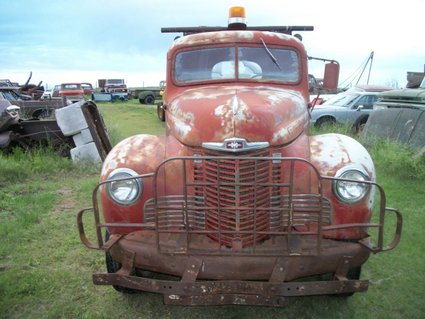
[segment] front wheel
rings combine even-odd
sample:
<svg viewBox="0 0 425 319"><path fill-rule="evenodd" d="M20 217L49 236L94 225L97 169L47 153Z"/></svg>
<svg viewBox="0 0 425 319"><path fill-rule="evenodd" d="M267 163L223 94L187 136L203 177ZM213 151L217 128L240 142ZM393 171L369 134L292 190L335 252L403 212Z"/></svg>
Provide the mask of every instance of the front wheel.
<svg viewBox="0 0 425 319"><path fill-rule="evenodd" d="M364 116L360 116L355 122L353 126L353 133L358 134L362 132L365 126L368 119L369 115L362 115Z"/></svg>
<svg viewBox="0 0 425 319"><path fill-rule="evenodd" d="M316 123L316 127L322 129L333 126L337 123L336 122L335 118L326 116L328 117L325 117L318 119Z"/></svg>
<svg viewBox="0 0 425 319"><path fill-rule="evenodd" d="M109 273L115 273L122 267L121 263L113 259L110 253L109 252L105 252L105 259L107 271ZM120 286L116 285L113 285L113 288L117 291L121 292L122 293L126 293L131 294L138 293L139 291L125 287ZM105 239L106 243L109 239L109 232L106 232Z"/></svg>

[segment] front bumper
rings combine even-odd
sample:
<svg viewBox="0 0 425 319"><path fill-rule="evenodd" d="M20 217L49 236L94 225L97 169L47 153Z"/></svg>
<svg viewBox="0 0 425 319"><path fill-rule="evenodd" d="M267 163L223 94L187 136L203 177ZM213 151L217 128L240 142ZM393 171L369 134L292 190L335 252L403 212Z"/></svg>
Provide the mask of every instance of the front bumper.
<svg viewBox="0 0 425 319"><path fill-rule="evenodd" d="M97 244L89 241L84 230L83 215L93 209L84 209L78 215L78 224L81 240L88 248L104 250L119 266L117 272L93 274L94 284L110 285L163 294L165 303L183 305L248 304L280 306L284 304L286 297L329 294L348 294L367 290L369 281L350 276L351 272L366 262L370 254L392 249L399 243L403 218L398 211L385 207L385 197L381 188L374 183L381 195L381 203L378 222L373 223L331 224L329 204L320 192L316 194L296 194L291 183L261 183L262 187L289 187L291 196L273 196L272 200L279 200L279 205L266 208L253 207L261 213L254 215L252 224L244 223L247 229L219 227L215 229L206 227L198 212L210 212L217 208L219 221L225 221L223 209L199 203L199 197L193 198L189 195L164 198L158 196L144 207L145 218L143 223L102 223L97 200L97 191L108 180L98 185L93 194L94 216L96 227ZM327 232L354 228L377 229L377 245L369 237L353 242L324 238ZM393 239L388 246L384 244L384 222L386 213L393 213L397 220ZM260 228L260 218L265 215L272 216L276 211L285 218L279 221L280 228ZM112 234L105 243L102 232L104 228L113 229L131 228L127 235ZM147 271L173 277L165 279L148 278L135 275ZM332 280L311 282L312 276L332 274ZM244 206L231 206L226 209L243 217ZM316 227L302 227L302 223L315 222ZM233 186L240 187L249 183L239 181ZM154 174L145 174L142 178L152 178ZM196 187L205 186L204 182L195 184ZM216 189L218 185L212 184L210 189ZM266 158L271 161L276 159Z"/></svg>
<svg viewBox="0 0 425 319"><path fill-rule="evenodd" d="M348 280L347 275L349 270L360 266L369 258L370 251L364 246L358 243L340 242L332 240L323 240L320 256L315 254L315 244L313 239L293 237L290 243L283 237L265 241L253 256L251 249L243 249L236 254L229 249L218 251L214 241L205 236L199 235L192 239L196 246L191 248L191 254L186 254L181 244L186 240L182 234L172 234L161 239L162 249L176 252L179 248L181 253L159 253L155 231L137 231L125 236L112 235L103 248L107 250L114 260L119 261L122 266L117 273L100 273L92 275L95 284L116 286L163 294L165 304L189 305L253 304L258 305L281 306L285 304L286 297L329 294L339 294L366 291L368 287L368 280ZM174 280L166 280L134 276L136 270L147 270L157 273L172 275ZM289 282L297 279L327 273L334 274L334 279L326 281L303 281ZM305 253L311 251L311 256Z"/></svg>
<svg viewBox="0 0 425 319"><path fill-rule="evenodd" d="M116 273L93 273L93 282L98 285L111 285L135 290L163 294L164 304L181 305L213 305L236 304L245 305L286 306L288 297L316 295L348 294L367 291L369 282L366 280L350 279L349 271L359 267L368 259L371 252L377 252L392 248L398 243L398 235L387 248L373 246L368 239L355 243L324 239L320 240L320 251L318 252L316 238L300 236L282 236L267 240L253 252L253 248L242 248L238 253L229 248L219 247L216 242L204 235L192 235L192 242L197 244L186 247L187 234L170 234L162 236L153 230L136 231L126 235L112 235L106 243L100 242L101 246L91 243L85 235L82 217L86 209L78 214L78 224L82 241L90 248L100 248L105 251L116 261L122 266ZM166 275L166 279L161 279L139 276L138 270L146 270L157 274ZM320 280L319 275L332 274L331 280Z"/></svg>

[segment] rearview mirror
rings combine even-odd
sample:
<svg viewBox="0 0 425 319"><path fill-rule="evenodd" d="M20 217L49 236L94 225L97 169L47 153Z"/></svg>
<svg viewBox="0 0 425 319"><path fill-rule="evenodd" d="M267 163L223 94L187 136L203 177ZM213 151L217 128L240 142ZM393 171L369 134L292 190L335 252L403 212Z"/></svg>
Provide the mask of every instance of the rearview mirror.
<svg viewBox="0 0 425 319"><path fill-rule="evenodd" d="M330 91L334 91L336 90L338 86L339 76L339 66L338 62L334 61L325 64L325 68L323 82L323 89L326 90Z"/></svg>
<svg viewBox="0 0 425 319"><path fill-rule="evenodd" d="M318 91L325 92L334 92L336 91L338 87L339 75L340 67L338 62L334 60L327 59L308 56L309 61L310 60L315 60L325 62L324 75L321 84L316 88L320 90Z"/></svg>

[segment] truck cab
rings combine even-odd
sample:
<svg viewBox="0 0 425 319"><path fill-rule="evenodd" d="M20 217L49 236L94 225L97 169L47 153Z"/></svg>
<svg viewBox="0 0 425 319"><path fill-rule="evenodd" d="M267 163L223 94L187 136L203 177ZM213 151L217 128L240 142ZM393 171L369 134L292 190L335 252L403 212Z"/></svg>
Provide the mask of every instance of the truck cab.
<svg viewBox="0 0 425 319"><path fill-rule="evenodd" d="M166 136L140 135L129 137L115 146L104 161L99 184L94 191L94 208L80 211L78 221L81 239L87 247L104 250L107 257L107 273L93 274L94 284L109 284L122 291L134 290L161 293L166 304L191 305L245 304L283 306L287 297L326 294L350 294L368 289L368 281L359 279L360 270L370 254L393 249L400 239L402 219L398 210L386 208L384 192L376 182L374 165L367 151L354 139L339 134L309 135L309 105L308 54L299 38L291 34L297 27L247 27L244 21L244 9L237 6L236 11L231 11L229 26L224 28L164 28L163 32L184 32L183 36L175 39L167 55L167 81L165 107ZM83 215L92 211L96 221L97 243L90 241L84 231ZM330 59L325 66L324 86L337 86L338 64ZM383 223L387 214L397 220L393 237L384 242ZM146 272L165 275L172 279L161 280L146 276ZM375 199L379 204L377 221L371 221ZM368 229L377 229L378 242L374 242L369 236ZM329 275L331 279L311 281L311 277Z"/></svg>

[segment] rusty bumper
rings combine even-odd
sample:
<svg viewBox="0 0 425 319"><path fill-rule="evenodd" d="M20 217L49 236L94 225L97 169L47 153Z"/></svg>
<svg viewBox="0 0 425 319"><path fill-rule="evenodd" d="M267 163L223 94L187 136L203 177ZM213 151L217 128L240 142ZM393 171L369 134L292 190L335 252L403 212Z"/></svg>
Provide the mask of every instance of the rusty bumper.
<svg viewBox="0 0 425 319"><path fill-rule="evenodd" d="M164 304L197 306L198 305L223 305L228 304L245 305L286 306L288 297L315 295L340 294L350 294L353 292L367 291L368 287L368 281L364 280L345 280L293 282L267 282L245 281L198 281L194 282L174 281L169 281L152 279L115 273L116 274L93 274L93 280L95 284L104 285L113 285L150 292L163 294Z"/></svg>
<svg viewBox="0 0 425 319"><path fill-rule="evenodd" d="M95 284L117 286L137 290L163 294L165 304L191 305L249 304L256 305L285 306L286 297L331 294L347 294L368 290L368 280L349 280L349 270L360 266L368 259L370 252L366 247L357 243L340 242L332 240L324 240L321 254L285 254L289 245L295 245L306 251L310 245L309 239L299 238L298 244L288 243L284 238L265 241L255 254L248 249L235 252L230 249L218 251L214 241L205 236L192 239L197 243L196 247L191 247L191 254L187 254L180 245L182 234L170 234L162 239L164 243L159 251L155 239L155 232L144 230L121 236L113 235L103 248L111 255L113 260L118 262L123 266L115 273L100 273L92 275ZM172 279L166 280L135 276L136 270L147 270L155 273L171 275ZM311 281L314 275L332 274L332 279L325 281ZM167 250L174 253L166 253Z"/></svg>

